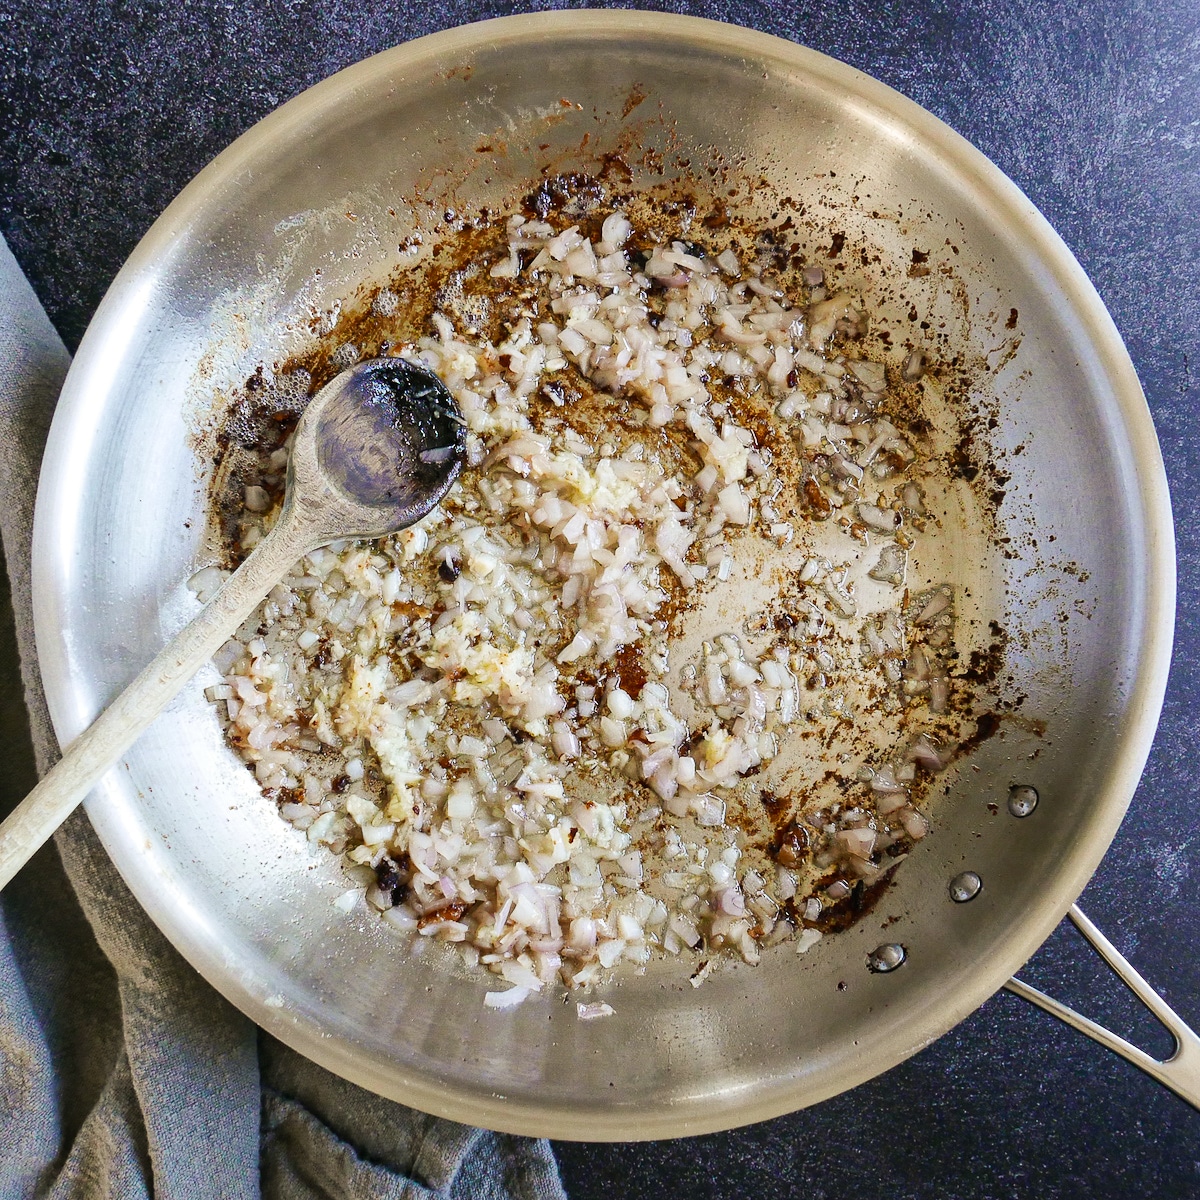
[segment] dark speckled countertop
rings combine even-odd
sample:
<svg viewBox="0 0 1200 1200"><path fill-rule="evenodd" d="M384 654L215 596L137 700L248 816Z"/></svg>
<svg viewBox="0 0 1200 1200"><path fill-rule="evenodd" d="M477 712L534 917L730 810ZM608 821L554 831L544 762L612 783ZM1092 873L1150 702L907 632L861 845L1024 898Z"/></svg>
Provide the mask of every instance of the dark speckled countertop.
<svg viewBox="0 0 1200 1200"><path fill-rule="evenodd" d="M930 109L985 152L1033 199L1078 257L1108 305L1141 377L1161 438L1176 511L1180 581L1176 653L1163 718L1147 770L1121 831L1080 903L1180 1014L1200 1026L1200 914L1194 897L1200 869L1196 733L1200 524L1200 6L1176 0L892 0L838 6L761 0L677 1L652 7L737 22L809 45L859 67ZM270 109L337 69L410 37L516 10L506 4L464 0L364 4L346 0L198 0L184 5L152 0L0 0L0 227L67 343L73 349L111 278L160 210L208 160ZM558 1145L563 1177L572 1198L794 1196L808 1199L1200 1196L1200 1114L1105 1050L1002 991L942 1040L880 1078L808 1111L737 1131L681 1141L630 1145ZM1060 928L1023 974L1160 1055L1170 1042L1074 934ZM12 671L11 633L0 627L2 667Z"/></svg>

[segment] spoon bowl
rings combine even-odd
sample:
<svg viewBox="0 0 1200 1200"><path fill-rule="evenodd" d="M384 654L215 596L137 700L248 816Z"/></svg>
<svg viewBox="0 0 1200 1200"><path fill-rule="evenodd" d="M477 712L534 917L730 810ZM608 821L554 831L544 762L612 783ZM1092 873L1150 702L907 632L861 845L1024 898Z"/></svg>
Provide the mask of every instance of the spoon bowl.
<svg viewBox="0 0 1200 1200"><path fill-rule="evenodd" d="M368 360L338 375L313 398L300 421L289 463L288 492L307 499L306 519L315 529L319 516L358 537L378 537L415 523L441 501L458 476L465 449L465 425L445 385L434 373L401 357ZM345 532L332 532L331 537L350 535Z"/></svg>

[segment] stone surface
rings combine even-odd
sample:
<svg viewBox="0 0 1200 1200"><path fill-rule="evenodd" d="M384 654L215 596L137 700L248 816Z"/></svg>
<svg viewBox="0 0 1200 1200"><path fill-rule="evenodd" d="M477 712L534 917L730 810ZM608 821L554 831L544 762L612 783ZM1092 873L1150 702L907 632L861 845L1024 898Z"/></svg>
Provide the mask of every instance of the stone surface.
<svg viewBox="0 0 1200 1200"><path fill-rule="evenodd" d="M851 63L920 102L981 148L1025 190L1073 249L1106 301L1139 371L1160 435L1176 508L1180 593L1176 657L1159 735L1128 817L1081 904L1179 1012L1200 1026L1200 922L1194 898L1200 871L1200 822L1196 810L1200 552L1200 9L1167 1L895 0L836 9L756 0L646 5L733 21L798 41ZM73 348L118 266L163 207L206 161L270 109L338 68L409 37L516 9L504 3L354 4L342 0L197 3L0 0L0 227L67 341ZM806 1112L726 1134L646 1145L559 1146L564 1178L573 1197L797 1196L822 1198L1200 1196L1200 1115L1118 1058L1003 992L943 1039L883 1077ZM1060 929L1024 974L1161 1054L1170 1043L1076 936Z"/></svg>

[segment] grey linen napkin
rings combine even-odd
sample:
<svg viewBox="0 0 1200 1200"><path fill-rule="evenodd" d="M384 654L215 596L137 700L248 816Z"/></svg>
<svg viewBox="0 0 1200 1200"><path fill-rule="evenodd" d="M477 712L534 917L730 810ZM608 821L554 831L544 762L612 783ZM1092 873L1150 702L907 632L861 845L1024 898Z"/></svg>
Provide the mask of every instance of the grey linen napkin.
<svg viewBox="0 0 1200 1200"><path fill-rule="evenodd" d="M83 812L77 812L0 897L0 1198L101 1196L338 1198L566 1200L548 1143L486 1132L415 1112L340 1080L267 1036L211 989L178 955L140 908L114 870ZM30 596L30 549L36 484L44 441L70 358L5 242L0 238L0 530L8 570L29 729L39 775L59 756L37 671ZM11 714L0 738L12 803L20 797L29 751L15 697L0 696L0 714Z"/></svg>

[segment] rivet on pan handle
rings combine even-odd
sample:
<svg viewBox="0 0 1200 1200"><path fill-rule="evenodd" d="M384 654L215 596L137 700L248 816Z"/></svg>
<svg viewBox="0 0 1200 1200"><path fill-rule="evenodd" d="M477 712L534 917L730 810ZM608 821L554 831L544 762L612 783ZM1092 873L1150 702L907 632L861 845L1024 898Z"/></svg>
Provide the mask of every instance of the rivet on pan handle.
<svg viewBox="0 0 1200 1200"><path fill-rule="evenodd" d="M1077 906L1072 906L1068 914L1081 933L1101 955L1112 969L1175 1039L1175 1051L1167 1060L1158 1060L1119 1036L1015 977L1005 985L1013 993L1035 1004L1124 1058L1172 1090L1194 1107L1200 1110L1200 1038L1154 990Z"/></svg>

